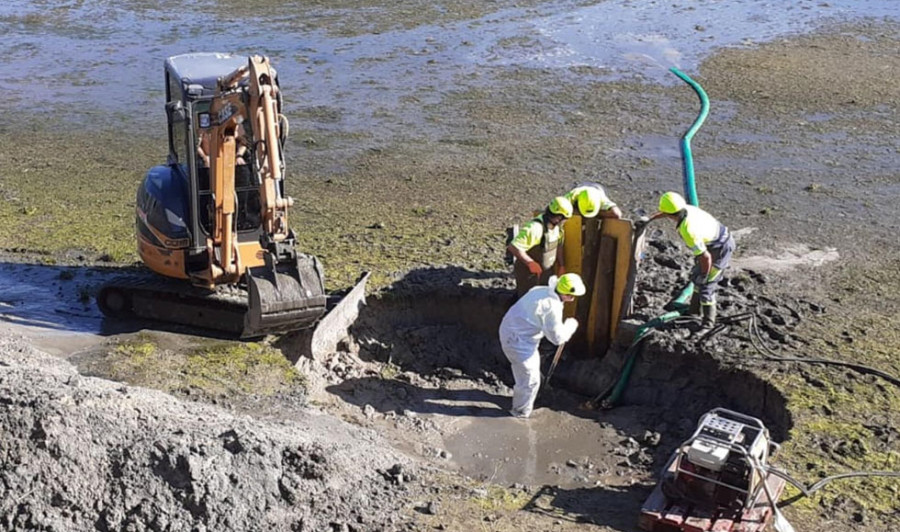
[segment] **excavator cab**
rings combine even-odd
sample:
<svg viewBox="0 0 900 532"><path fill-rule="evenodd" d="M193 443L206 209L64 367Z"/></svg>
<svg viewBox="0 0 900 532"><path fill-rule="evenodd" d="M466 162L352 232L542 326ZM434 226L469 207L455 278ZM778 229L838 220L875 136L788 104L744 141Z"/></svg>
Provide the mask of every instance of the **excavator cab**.
<svg viewBox="0 0 900 532"><path fill-rule="evenodd" d="M98 305L108 316L125 313L239 333L242 338L313 327L331 306L325 292L323 267L315 257L297 252L294 232L288 225L288 211L294 202L284 191L285 163L283 149L289 126L282 112L283 102L276 71L265 57L209 53L177 55L165 61L168 154L166 164L151 168L137 191L136 205L138 252L145 265L168 280L109 283L98 294ZM339 302L358 309L365 291L358 286L352 292L356 300Z"/></svg>

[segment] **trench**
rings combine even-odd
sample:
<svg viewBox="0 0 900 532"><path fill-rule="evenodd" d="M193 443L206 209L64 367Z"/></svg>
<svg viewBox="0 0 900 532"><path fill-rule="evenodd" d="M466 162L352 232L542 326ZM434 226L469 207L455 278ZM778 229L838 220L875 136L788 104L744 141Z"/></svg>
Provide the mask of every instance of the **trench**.
<svg viewBox="0 0 900 532"><path fill-rule="evenodd" d="M793 423L782 393L752 371L724 363L710 354L683 349L678 342L646 343L622 403L616 408L601 411L585 408L585 403L619 374L613 351L602 359L569 352L560 364L549 387L540 393L532 419L524 421L508 417L514 379L496 337L499 324L515 294L506 273L474 272L455 267L414 270L371 299L353 329L356 356L383 369L373 375L349 379L328 388L330 392L413 437L440 434L432 452L448 456L451 465L474 479L504 484L548 485L566 488L627 485L652 479L678 444L691 435L701 414L720 406L762 419L776 441L784 441ZM542 344L543 369L545 373L556 346Z"/></svg>

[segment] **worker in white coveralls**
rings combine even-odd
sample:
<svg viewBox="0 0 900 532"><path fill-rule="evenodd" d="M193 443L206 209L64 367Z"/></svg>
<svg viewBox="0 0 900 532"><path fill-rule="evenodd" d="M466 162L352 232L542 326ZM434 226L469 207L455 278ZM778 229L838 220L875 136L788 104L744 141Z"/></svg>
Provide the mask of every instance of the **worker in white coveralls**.
<svg viewBox="0 0 900 532"><path fill-rule="evenodd" d="M658 218L668 218L676 222L678 233L695 258L695 263L690 275L695 288L690 311L702 313L701 331L711 330L716 322L716 293L724 271L729 265L732 254L735 249L735 242L727 227L711 215L698 207L687 204L682 196L674 192L666 192L659 199L659 211L648 219L640 220L642 224Z"/></svg>
<svg viewBox="0 0 900 532"><path fill-rule="evenodd" d="M573 273L567 273L558 277L550 276L547 286L537 286L532 288L511 307L502 320L499 331L502 350L510 362L515 382L512 404L510 415L521 418L528 418L532 412L534 403L538 393L541 377L538 347L541 339L545 337L554 344L558 345L569 340L577 329L579 323L573 318L568 318L563 321L563 303L572 301L587 291L580 275Z"/></svg>

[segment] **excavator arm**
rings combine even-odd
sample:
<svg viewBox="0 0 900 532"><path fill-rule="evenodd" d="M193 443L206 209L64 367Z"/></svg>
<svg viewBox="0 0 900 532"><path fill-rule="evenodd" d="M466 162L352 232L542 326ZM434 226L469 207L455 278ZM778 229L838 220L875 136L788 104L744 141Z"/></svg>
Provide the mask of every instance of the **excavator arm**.
<svg viewBox="0 0 900 532"><path fill-rule="evenodd" d="M219 80L216 96L209 107L213 126L207 130L212 137L210 153L210 183L213 200L213 230L208 243L210 263L205 282L212 285L237 283L241 277L247 284L249 304L245 328L249 333L300 324L308 324L316 320L325 312L327 300L324 289L324 273L316 257L296 253L294 235L288 224L288 210L293 204L293 199L283 194L283 177L284 163L281 147L285 134L286 121L280 112L280 98L274 70L266 57L251 56L246 67L241 67ZM244 163L251 165L258 186L260 223L258 240L248 245L259 247L249 260L241 259L248 254L237 251L237 247L247 245L238 242L235 220L238 198L235 187L236 152L242 143L250 145Z"/></svg>
<svg viewBox="0 0 900 532"><path fill-rule="evenodd" d="M283 256L282 243L293 245L293 237L288 224L288 208L293 205L293 199L283 195L282 181L284 164L281 146L285 133L282 128L286 121L278 108L279 94L274 72L267 57L251 56L248 66L239 68L219 81L216 97L210 107L212 123L205 133L211 137L209 160L212 195L214 199L213 230L209 244L211 261L207 282L212 285L235 282L244 273L239 254L235 252L235 217L237 198L235 188L235 172L238 147L249 142L252 148L245 154L253 160L241 162L252 165L259 187L261 226L260 245L267 251Z"/></svg>

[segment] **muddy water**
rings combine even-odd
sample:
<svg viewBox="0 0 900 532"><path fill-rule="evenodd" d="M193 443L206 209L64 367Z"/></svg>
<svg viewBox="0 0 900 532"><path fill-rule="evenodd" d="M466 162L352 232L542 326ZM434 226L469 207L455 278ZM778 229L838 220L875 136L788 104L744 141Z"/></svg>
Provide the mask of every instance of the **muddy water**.
<svg viewBox="0 0 900 532"><path fill-rule="evenodd" d="M469 417L458 418L446 428L451 433L444 437L445 446L451 453L455 464L465 473L481 480L507 485L518 483L532 486L553 485L567 488L604 485L615 486L630 485L639 480L646 480L645 475L627 466L627 454L634 451L626 448L627 434L633 434L636 442L642 436L643 429L637 421L646 411L640 407L623 408L603 414L584 411L582 417L577 415L578 407L574 403L569 411L538 407L530 419Z"/></svg>
<svg viewBox="0 0 900 532"><path fill-rule="evenodd" d="M99 344L105 331L103 318L90 296L99 276L90 270L25 264L0 263L0 328L5 331L26 335L34 340L35 345L48 352L59 355L64 355Z"/></svg>
<svg viewBox="0 0 900 532"><path fill-rule="evenodd" d="M803 32L830 18L897 17L894 0L801 0L790 2L759 0L664 2L649 0L619 0L578 7L566 2L546 2L533 9L503 9L471 20L416 24L409 28L365 33L371 22L366 9L335 11L311 8L295 14L274 4L229 20L213 1L195 0L180 3L104 2L98 0L82 2L8 0L0 5L0 27L6 52L0 60L8 74L0 79L0 87L26 114L52 108L56 118L79 119L99 111L119 116L124 126L162 122L162 65L165 57L191 51L225 51L266 54L274 58L285 86L290 87L288 117L302 109L324 110L318 128L374 132L388 136L410 134L410 128L428 131L422 109L454 91L488 83L491 69L514 66L565 71L573 67L595 67L590 75L579 69L579 78L605 80L640 77L664 83L677 83L664 70L674 65L690 71L715 48L750 45L792 33ZM342 36L332 36L336 19L341 21ZM404 14L390 20L403 26Z"/></svg>

